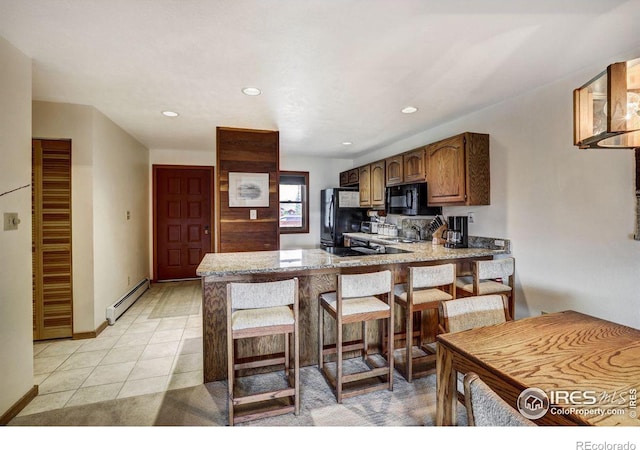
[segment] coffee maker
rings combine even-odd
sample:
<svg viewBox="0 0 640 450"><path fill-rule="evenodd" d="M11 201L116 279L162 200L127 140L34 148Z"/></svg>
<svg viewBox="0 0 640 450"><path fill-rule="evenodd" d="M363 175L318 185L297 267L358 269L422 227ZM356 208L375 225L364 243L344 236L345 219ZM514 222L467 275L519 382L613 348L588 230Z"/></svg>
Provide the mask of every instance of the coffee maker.
<svg viewBox="0 0 640 450"><path fill-rule="evenodd" d="M446 233L446 241L443 245L447 248L468 248L468 216L448 216L448 229Z"/></svg>

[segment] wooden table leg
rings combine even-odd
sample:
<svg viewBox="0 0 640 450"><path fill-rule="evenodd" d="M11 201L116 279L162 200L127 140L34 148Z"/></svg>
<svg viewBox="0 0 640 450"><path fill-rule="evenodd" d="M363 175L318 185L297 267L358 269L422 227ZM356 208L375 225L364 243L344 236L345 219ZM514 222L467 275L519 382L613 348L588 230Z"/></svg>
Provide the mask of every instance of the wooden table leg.
<svg viewBox="0 0 640 450"><path fill-rule="evenodd" d="M453 368L453 356L450 350L438 342L436 352L437 395L436 426L455 426L457 423L457 393L456 372Z"/></svg>

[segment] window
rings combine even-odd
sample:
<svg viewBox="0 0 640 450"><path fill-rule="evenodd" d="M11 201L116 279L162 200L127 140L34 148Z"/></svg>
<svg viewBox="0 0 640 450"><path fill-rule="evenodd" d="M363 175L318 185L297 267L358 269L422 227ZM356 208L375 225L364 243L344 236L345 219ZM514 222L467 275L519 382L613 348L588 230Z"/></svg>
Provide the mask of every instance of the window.
<svg viewBox="0 0 640 450"><path fill-rule="evenodd" d="M279 190L280 214L279 218L281 234L294 233L309 233L308 217L309 215L308 202L308 198L309 176L308 172L300 172L280 171L280 177Z"/></svg>

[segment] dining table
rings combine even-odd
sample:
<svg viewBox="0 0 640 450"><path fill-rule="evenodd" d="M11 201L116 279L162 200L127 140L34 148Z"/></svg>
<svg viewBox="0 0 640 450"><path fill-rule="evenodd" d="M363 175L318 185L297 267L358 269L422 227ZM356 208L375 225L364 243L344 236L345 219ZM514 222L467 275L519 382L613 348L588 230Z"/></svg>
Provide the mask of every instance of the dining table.
<svg viewBox="0 0 640 450"><path fill-rule="evenodd" d="M437 395L436 425L457 425L457 408L460 392L460 374L475 372L504 400L538 425L552 425L640 426L640 421L637 416L637 394L640 387L640 330L575 311L564 311L514 320L499 324L453 333L438 334L436 351Z"/></svg>

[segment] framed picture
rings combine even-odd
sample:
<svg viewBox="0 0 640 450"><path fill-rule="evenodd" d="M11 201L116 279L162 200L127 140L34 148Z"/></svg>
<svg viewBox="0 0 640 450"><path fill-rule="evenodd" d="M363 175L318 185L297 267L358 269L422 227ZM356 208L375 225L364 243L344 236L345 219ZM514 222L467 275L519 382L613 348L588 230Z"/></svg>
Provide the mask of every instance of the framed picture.
<svg viewBox="0 0 640 450"><path fill-rule="evenodd" d="M269 173L243 173L229 172L229 207L269 207Z"/></svg>

